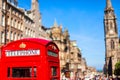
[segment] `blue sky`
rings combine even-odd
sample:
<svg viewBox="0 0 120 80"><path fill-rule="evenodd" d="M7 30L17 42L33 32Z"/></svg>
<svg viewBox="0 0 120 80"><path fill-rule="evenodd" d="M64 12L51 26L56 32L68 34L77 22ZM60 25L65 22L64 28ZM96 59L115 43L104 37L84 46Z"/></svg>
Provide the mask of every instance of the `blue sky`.
<svg viewBox="0 0 120 80"><path fill-rule="evenodd" d="M85 57L87 62L88 67L89 66L92 66L98 69L102 69L104 64L105 57L104 32L103 20L104 18L104 10L106 6L106 0L39 0L39 6L40 12L42 15L42 24L47 27L51 27L53 25L55 18L58 24L63 26L63 29L66 28L69 30L70 38L72 40L76 40L77 42L78 47L81 49L82 53L82 57ZM120 0L111 0L113 8L114 8L117 19L117 23L120 31ZM26 8L24 9L30 10L31 6L31 0L18 0L19 7Z"/></svg>

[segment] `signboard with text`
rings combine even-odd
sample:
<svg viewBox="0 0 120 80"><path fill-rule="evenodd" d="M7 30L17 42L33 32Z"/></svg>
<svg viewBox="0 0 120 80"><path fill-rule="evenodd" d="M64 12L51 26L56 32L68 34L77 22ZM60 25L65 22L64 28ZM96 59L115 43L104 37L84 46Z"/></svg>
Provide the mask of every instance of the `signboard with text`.
<svg viewBox="0 0 120 80"><path fill-rule="evenodd" d="M14 56L29 56L40 55L40 50L19 50L13 51L7 50L6 49L5 54L7 57Z"/></svg>

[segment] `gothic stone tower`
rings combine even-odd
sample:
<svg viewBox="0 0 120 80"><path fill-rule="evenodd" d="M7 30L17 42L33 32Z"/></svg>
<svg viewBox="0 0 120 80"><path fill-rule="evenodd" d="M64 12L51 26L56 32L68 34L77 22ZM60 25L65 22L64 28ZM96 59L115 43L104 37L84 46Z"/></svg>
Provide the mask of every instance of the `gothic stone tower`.
<svg viewBox="0 0 120 80"><path fill-rule="evenodd" d="M113 8L110 0L106 0L106 7L104 13L105 13L104 18L104 27L105 37L104 35L105 39L105 46L106 50L104 51L106 51L105 56L105 60L106 66L107 74L112 76L115 64L117 61L117 56L119 48L118 46L119 44L118 31L116 21L116 17L114 13L114 9Z"/></svg>
<svg viewBox="0 0 120 80"><path fill-rule="evenodd" d="M38 30L41 30L42 23L41 22L41 15L39 9L39 4L38 0L32 0L31 10L32 14L33 22L34 20L35 33L37 37L40 35L38 32L41 32ZM42 35L43 34L41 34L41 35Z"/></svg>

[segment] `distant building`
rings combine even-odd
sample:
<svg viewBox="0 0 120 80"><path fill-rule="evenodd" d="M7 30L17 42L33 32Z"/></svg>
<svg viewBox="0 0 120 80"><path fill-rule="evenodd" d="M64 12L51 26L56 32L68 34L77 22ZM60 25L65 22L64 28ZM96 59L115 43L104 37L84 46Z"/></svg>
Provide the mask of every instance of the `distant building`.
<svg viewBox="0 0 120 80"><path fill-rule="evenodd" d="M116 61L117 63L120 59L120 46L119 48L120 41L118 35L118 31L117 22L113 7L112 6L111 2L110 0L106 0L106 7L104 13L105 14L104 17L104 30L105 34L104 32L105 36L104 35L105 39L105 64L104 69L105 67L104 72L105 70L107 75L108 74L110 76L114 75L113 74L113 70L114 72Z"/></svg>
<svg viewBox="0 0 120 80"><path fill-rule="evenodd" d="M79 49L75 40L71 41L70 42L70 68L69 68L71 72L72 75L70 75L74 77L77 78L81 77L83 68L82 65L82 55L80 49Z"/></svg>

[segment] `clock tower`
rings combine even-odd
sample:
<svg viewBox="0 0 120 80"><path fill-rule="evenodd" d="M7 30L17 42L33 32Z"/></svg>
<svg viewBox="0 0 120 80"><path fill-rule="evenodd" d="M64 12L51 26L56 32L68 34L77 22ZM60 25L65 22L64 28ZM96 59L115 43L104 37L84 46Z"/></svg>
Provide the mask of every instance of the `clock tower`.
<svg viewBox="0 0 120 80"><path fill-rule="evenodd" d="M117 62L117 58L119 47L118 48L119 44L118 31L116 21L116 17L114 13L114 9L113 8L110 0L106 0L106 7L104 13L105 14L104 17L104 31L105 37L104 35L105 39L105 56L106 70L108 75L111 76L112 76L114 68L115 63Z"/></svg>

